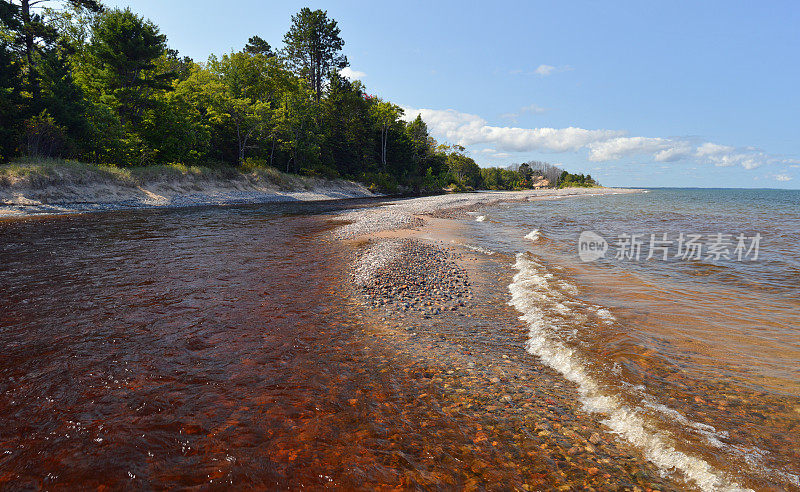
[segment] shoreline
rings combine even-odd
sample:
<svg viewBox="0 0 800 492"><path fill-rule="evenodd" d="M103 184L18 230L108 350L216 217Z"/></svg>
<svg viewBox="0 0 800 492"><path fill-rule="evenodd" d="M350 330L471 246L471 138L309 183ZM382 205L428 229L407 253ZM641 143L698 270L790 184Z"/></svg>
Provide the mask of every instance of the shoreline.
<svg viewBox="0 0 800 492"><path fill-rule="evenodd" d="M281 189L271 184L257 181L196 179L161 181L140 185L134 185L109 182L83 183L63 185L34 186L0 185L0 219L18 219L112 211L159 209L174 209L194 207L249 205L387 198L382 194L373 193L363 185L352 181L311 178L300 178L302 189ZM437 197L454 197L443 201L446 205L437 212L445 213L466 207L476 207L499 202L606 194L641 192L645 190L618 188L570 188L560 189L514 191L481 191L409 198L389 199L388 205L421 200L423 204ZM419 214L425 213L425 205L417 209ZM406 217L406 223L414 222Z"/></svg>
<svg viewBox="0 0 800 492"><path fill-rule="evenodd" d="M342 220L348 223L336 229L333 234L338 239L353 239L367 236L386 231L420 228L425 224L427 218L457 218L483 207L505 202L518 202L618 194L647 193L646 189L620 188L565 188L516 191L485 191L431 196L390 201L380 207L349 211L338 215L336 220Z"/></svg>
<svg viewBox="0 0 800 492"><path fill-rule="evenodd" d="M0 166L0 218L27 217L110 211L189 207L302 202L380 197L362 184L342 179L329 179L286 174L269 167L243 171L192 166L168 165L133 168L118 168L110 166L91 165L70 161L47 161L40 163L23 163Z"/></svg>
<svg viewBox="0 0 800 492"><path fill-rule="evenodd" d="M373 336L384 346L392 346L398 361L411 357L432 375L432 387L426 392L437 397L422 408L447 408L450 417L475 433L471 470L482 476L491 465L494 453L519 456L516 461L501 461L510 482L525 490L548 488L563 490L591 487L601 490L675 490L685 486L680 479L665 476L631 444L608 431L597 414L585 411L576 395L579 387L524 349L528 330L508 301L506 287L514 273L507 255L470 249L461 219L480 207L501 202L584 196L588 193L539 193L480 194L472 197L452 196L408 200L341 214L335 219L353 221L332 230L333 239L351 250L350 276L354 299L359 299L365 316L372 318Z"/></svg>

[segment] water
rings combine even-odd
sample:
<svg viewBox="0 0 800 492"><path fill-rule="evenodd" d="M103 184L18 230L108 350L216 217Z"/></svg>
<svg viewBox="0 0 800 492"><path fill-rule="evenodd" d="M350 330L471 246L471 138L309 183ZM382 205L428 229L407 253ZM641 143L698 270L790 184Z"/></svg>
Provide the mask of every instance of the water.
<svg viewBox="0 0 800 492"><path fill-rule="evenodd" d="M125 487L148 488L242 485L269 488L306 485L319 487L336 479L339 486L354 487L364 478L340 469L372 465L369 448L351 436L375 433L378 419L369 407L348 412L349 400L396 384L380 375L380 350L376 346L373 361L351 356L369 348L361 332L364 324L341 294L346 260L336 246L319 239L332 226L318 214L337 208L336 204L218 208L114 213L37 219L0 223L0 339L3 347L0 372L0 488Z"/></svg>
<svg viewBox="0 0 800 492"><path fill-rule="evenodd" d="M664 470L679 470L693 484L709 490L747 486L777 490L800 487L800 231L800 191L755 190L658 190L644 194L592 197L503 205L480 211L485 220L469 225L475 246L509 256L517 273L511 285L512 304L522 313L530 329L528 350L576 384L584 407L603 416L608 427L632 443ZM674 244L667 262L659 255L646 260L651 234L676 240L680 234L743 234L748 238L761 234L757 261L698 259L673 258L678 246ZM612 244L610 252L601 260L584 264L578 257L578 237L582 231L594 231ZM642 234L645 244L639 261L615 255L614 244L621 234Z"/></svg>
<svg viewBox="0 0 800 492"><path fill-rule="evenodd" d="M562 390L558 375L545 373L521 350L525 332L507 304L504 285L483 290L482 301L492 312L389 323L364 306L349 280L353 248L330 239L330 212L359 205L356 201L335 204L292 204L120 212L0 222L0 489L168 488L353 489L455 489L581 483L665 486L655 469L632 459L630 450L611 441L596 443L608 463L573 468L566 456L572 441L586 440L599 424L575 409L572 400L558 401ZM510 394L514 402L497 403Z"/></svg>
<svg viewBox="0 0 800 492"><path fill-rule="evenodd" d="M456 241L466 243L476 308L431 319L391 319L388 314L365 308L349 281L352 247L327 239L332 225L327 214L359 203L296 204L121 212L0 222L0 488L130 487L161 488L253 486L259 488L461 488L581 486L671 489L674 483L708 489L798 489L800 417L798 322L797 192L655 190L647 194L548 200L487 208L465 221ZM620 233L762 233L760 261L750 263L601 261L581 264L574 249L578 234L588 228L608 238ZM593 452L582 451L597 431Z"/></svg>

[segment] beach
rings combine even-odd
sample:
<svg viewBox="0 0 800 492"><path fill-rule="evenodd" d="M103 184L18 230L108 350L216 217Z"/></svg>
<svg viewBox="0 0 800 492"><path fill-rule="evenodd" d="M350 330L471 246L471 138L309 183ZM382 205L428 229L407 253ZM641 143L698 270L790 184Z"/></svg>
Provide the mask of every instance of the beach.
<svg viewBox="0 0 800 492"><path fill-rule="evenodd" d="M350 221L332 234L356 248L352 278L366 309L376 312L382 323L393 326L391 337L401 337L404 351L411 345L434 361L452 360L459 371L440 376L445 386L461 387L455 397L479 398L483 412L496 418L495 426L509 430L534 427L536 436L548 438L538 444L540 457L567 456L570 467L568 489L589 485L605 490L631 483L643 488L696 488L702 490L756 490L800 486L793 464L793 438L772 437L729 425L746 415L766 413L766 428L793 430L797 425L797 392L791 372L767 389L752 386L769 384L765 379L746 376L754 367L729 368L705 361L712 346L672 330L679 316L692 316L684 323L704 323L694 318L697 307L690 304L672 318L652 323L656 331L673 333L666 343L692 345L675 353L682 358L694 351L705 373L696 377L685 365L678 369L655 358L663 349L630 346L641 372L652 374L645 379L619 371L620 362L595 356L614 349L600 340L612 338L622 323L618 311L586 299L585 284L578 288L574 275L597 282L595 265L575 265L563 255L543 256L559 238L549 232L545 219L531 222L545 224L520 235L512 247L490 234L475 237L475 233L493 223L495 234L510 234L499 220L506 210L527 210L537 215L536 200L551 200L548 213L570 224L576 209L588 216L606 198L586 191L582 197L574 194L448 196L413 200L343 214L338 218ZM789 344L795 308L775 301L775 309L786 313L774 323ZM523 322L514 338L494 331L498 323L517 317ZM708 297L716 295L720 313L736 310L734 305L727 307L723 299L734 294L707 284ZM754 339L734 348L741 358L765 349ZM709 329L704 337L746 329L733 322ZM636 465L633 478L618 468L620 457L626 453ZM537 487L556 488L558 472L550 471ZM786 370L797 370L792 354L781 356ZM656 302L644 299L644 286L627 286L625 292L635 287L641 303ZM708 378L708 370L730 370L722 379ZM665 392L661 377L678 386ZM603 190L624 195L642 190ZM518 439L513 446L524 448L531 444ZM552 437L559 444L553 449L547 441ZM508 436L489 441L508 443ZM522 357L522 346L534 360ZM603 273L603 282L616 282ZM586 228L603 222L589 221ZM580 202L592 196L596 201Z"/></svg>
<svg viewBox="0 0 800 492"><path fill-rule="evenodd" d="M621 271L638 294L624 302L617 265L574 263L576 230L590 226L607 235L613 219L631 225L629 210L677 223L675 192L592 188L511 192L478 192L403 199L351 200L129 210L10 219L0 223L0 286L3 290L0 325L7 355L0 366L0 416L8 423L0 431L0 485L56 487L224 487L384 489L651 490L792 490L798 399L783 378L755 390L756 379L713 361L728 345L700 347L680 330L681 318L661 319L648 306L664 300L663 318L675 310L662 291L651 300L635 269ZM759 294L770 315L789 324L796 310L779 303L787 288L772 278L776 301ZM694 264L708 284L722 270ZM739 336L737 349L772 354ZM720 317L727 310L724 298L716 297ZM725 339L710 331L707 339Z"/></svg>
<svg viewBox="0 0 800 492"><path fill-rule="evenodd" d="M342 179L330 179L292 175L280 172L273 168L263 168L246 172L230 168L216 169L177 165L146 167L128 169L109 166L90 165L69 161L45 161L11 165L0 168L0 218L123 210L273 203L380 197L362 184Z"/></svg>

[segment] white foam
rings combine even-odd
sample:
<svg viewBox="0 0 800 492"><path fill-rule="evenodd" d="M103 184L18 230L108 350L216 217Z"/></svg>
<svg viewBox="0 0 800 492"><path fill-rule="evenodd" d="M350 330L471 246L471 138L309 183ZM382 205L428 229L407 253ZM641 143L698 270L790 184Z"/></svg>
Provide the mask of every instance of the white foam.
<svg viewBox="0 0 800 492"><path fill-rule="evenodd" d="M490 256L494 255L496 252L482 247L468 244L462 242L462 246L470 250L482 253L487 255Z"/></svg>
<svg viewBox="0 0 800 492"><path fill-rule="evenodd" d="M679 471L687 480L697 485L700 489L710 491L734 491L747 490L725 476L701 458L677 450L670 443L671 437L657 430L637 410L628 408L616 395L606 393L588 371L585 363L577 352L563 343L553 326L560 322L554 318L548 319L545 313L549 306L563 304L564 296L551 286L547 278L552 278L539 263L523 254L518 254L514 267L517 271L509 288L511 295L510 304L522 313L521 319L527 322L529 329L529 339L526 345L528 352L539 357L543 362L577 385L581 403L587 411L601 414L605 417L603 421L611 430L642 451L645 457L656 465L665 473Z"/></svg>
<svg viewBox="0 0 800 492"><path fill-rule="evenodd" d="M480 215L476 217L476 221L479 222L484 222L486 220L486 216L484 215Z"/></svg>
<svg viewBox="0 0 800 492"><path fill-rule="evenodd" d="M525 238L535 242L536 240L537 242L540 237L540 231L537 229L533 229L532 231L525 236Z"/></svg>

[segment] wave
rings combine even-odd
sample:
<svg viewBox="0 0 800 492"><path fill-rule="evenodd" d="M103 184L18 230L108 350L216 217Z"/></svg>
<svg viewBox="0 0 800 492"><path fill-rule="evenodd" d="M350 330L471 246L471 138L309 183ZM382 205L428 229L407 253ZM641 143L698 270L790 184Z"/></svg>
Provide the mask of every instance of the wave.
<svg viewBox="0 0 800 492"><path fill-rule="evenodd" d="M587 315L575 312L568 307L579 305L588 313L599 321L608 323L614 316L603 307L584 305L561 292L557 287L565 281L557 279L530 255L519 253L514 267L517 271L509 287L511 298L510 304L518 310L529 327L529 337L526 347L527 351L577 385L580 401L586 411L603 415L602 422L618 435L639 449L645 457L666 473L678 471L690 482L705 491L737 491L748 490L729 478L725 474L701 458L676 449L669 443L675 437L659 429L647 418L642 408L631 408L623 402L620 396L603 389L597 380L588 371L586 363L578 352L564 343L564 333L571 333L570 327L575 321L584 322ZM715 429L701 428L699 423L694 429L704 431L709 438L719 436ZM655 407L661 412L676 416L668 407Z"/></svg>
<svg viewBox="0 0 800 492"><path fill-rule="evenodd" d="M470 250L482 253L487 255L490 256L494 255L496 252L479 246L471 245L470 244L462 243L461 245L466 248Z"/></svg>
<svg viewBox="0 0 800 492"><path fill-rule="evenodd" d="M539 229L533 229L532 231L525 236L525 238L535 242L536 241L538 241L541 236Z"/></svg>

